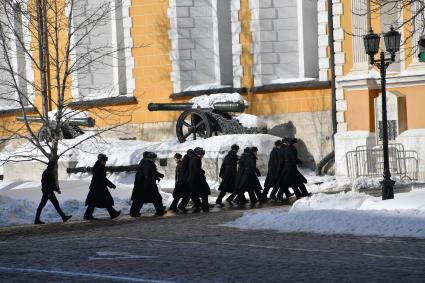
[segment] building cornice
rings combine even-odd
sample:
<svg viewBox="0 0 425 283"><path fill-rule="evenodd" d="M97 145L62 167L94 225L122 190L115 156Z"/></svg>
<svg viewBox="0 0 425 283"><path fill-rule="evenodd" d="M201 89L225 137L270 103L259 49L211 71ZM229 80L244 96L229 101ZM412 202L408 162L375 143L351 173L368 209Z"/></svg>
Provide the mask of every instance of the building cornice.
<svg viewBox="0 0 425 283"><path fill-rule="evenodd" d="M381 85L381 81L380 77L375 74L369 77L369 74L362 75L351 77L350 75L337 79L337 85L345 90L350 90L373 89L380 89ZM386 82L387 88L407 87L421 85L425 85L425 71L417 72L416 73L410 72L401 73L393 76L391 74L386 78Z"/></svg>

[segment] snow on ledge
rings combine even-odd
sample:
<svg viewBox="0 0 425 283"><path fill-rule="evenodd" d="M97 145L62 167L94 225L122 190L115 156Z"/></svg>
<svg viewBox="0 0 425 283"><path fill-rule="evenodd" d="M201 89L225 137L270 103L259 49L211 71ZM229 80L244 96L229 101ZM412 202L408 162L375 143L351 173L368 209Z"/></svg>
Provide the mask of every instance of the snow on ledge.
<svg viewBox="0 0 425 283"><path fill-rule="evenodd" d="M270 84L286 84L300 82L314 81L318 81L318 79L316 78L279 78L281 79L277 79L270 82Z"/></svg>
<svg viewBox="0 0 425 283"><path fill-rule="evenodd" d="M205 84L193 85L188 87L183 90L183 92L190 91L197 91L215 89L225 88L232 87L229 85L222 85L219 83L213 83L209 84Z"/></svg>

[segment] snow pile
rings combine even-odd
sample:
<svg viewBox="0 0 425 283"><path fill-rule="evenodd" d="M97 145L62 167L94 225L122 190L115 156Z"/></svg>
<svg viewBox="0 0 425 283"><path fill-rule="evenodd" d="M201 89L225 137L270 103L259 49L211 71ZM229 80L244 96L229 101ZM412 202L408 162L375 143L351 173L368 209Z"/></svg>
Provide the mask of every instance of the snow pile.
<svg viewBox="0 0 425 283"><path fill-rule="evenodd" d="M238 219L224 225L241 229L268 230L274 230L284 232L308 232L326 234L349 234L362 236L369 235L425 238L425 189L417 189L408 193L397 194L394 200L381 201L381 198L376 198L356 192L342 193L330 195L319 194L297 201L289 213L278 210L266 211L258 213L246 213Z"/></svg>
<svg viewBox="0 0 425 283"><path fill-rule="evenodd" d="M313 196L309 198L305 198L295 202L290 211L301 211L324 210L351 210L359 208L366 199L367 199L372 197L362 193L352 192L343 192L336 194L326 194L320 193Z"/></svg>
<svg viewBox="0 0 425 283"><path fill-rule="evenodd" d="M109 166L117 166L134 164L138 164L142 157L144 151L151 151L156 152L159 158L172 158L176 152L185 153L188 149L192 149L196 147L203 147L206 151L206 158L213 158L222 156L230 150L231 145L236 143L242 148L253 146L258 146L260 154L268 155L274 145L276 137L265 134L260 134L256 135L234 135L218 136L207 139L201 139L189 141L180 144L177 140L171 140L162 142L127 141L107 140L102 144L88 144L84 146L84 150L74 152L73 159L78 160L77 167L83 167L92 166L95 162L97 158L97 153L102 152L109 156L108 163Z"/></svg>
<svg viewBox="0 0 425 283"><path fill-rule="evenodd" d="M230 102L243 103L248 106L248 102L245 100L243 98L240 94L235 92L236 93L220 93L216 94L204 95L192 98L189 102L193 103L193 108L212 108L215 103L220 102Z"/></svg>
<svg viewBox="0 0 425 283"><path fill-rule="evenodd" d="M363 177L359 177L359 178L354 179L351 185L351 190L356 191L358 191L362 189L366 189L377 188L381 187L380 181L382 181L382 177L378 178Z"/></svg>
<svg viewBox="0 0 425 283"><path fill-rule="evenodd" d="M248 114L243 113L235 117L243 126L249 128L256 127L258 128L267 126L267 123L260 117L254 115Z"/></svg>

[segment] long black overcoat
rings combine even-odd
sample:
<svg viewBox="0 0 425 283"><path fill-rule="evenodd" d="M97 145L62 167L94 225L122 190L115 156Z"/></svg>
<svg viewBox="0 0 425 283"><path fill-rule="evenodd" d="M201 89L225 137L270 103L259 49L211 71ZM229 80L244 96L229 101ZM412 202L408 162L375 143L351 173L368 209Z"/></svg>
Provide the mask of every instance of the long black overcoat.
<svg viewBox="0 0 425 283"><path fill-rule="evenodd" d="M206 180L205 172L202 168L202 163L201 158L195 154L190 157L189 162L188 173L188 177L187 181L189 189L192 195L196 197L200 197L211 194L210 188Z"/></svg>
<svg viewBox="0 0 425 283"><path fill-rule="evenodd" d="M93 174L90 186L89 185L90 190L87 197L85 202L86 206L91 205L100 208L104 208L109 207L114 205L113 199L108 189L116 186L106 178L106 169L104 165L102 165L98 160L93 167Z"/></svg>
<svg viewBox="0 0 425 283"><path fill-rule="evenodd" d="M285 163L284 163L282 172L281 177L281 186L295 187L302 183L307 183L306 178L298 171L297 164L301 163L297 156L297 149L292 145L284 148L284 159Z"/></svg>
<svg viewBox="0 0 425 283"><path fill-rule="evenodd" d="M42 174L41 183L41 188L42 192L46 194L50 194L54 192L54 191L58 191L59 189L55 179L54 172L54 167L47 167Z"/></svg>
<svg viewBox="0 0 425 283"><path fill-rule="evenodd" d="M231 150L225 157L221 166L219 175L222 180L218 189L219 190L223 192L232 193L235 191L236 177L237 171L238 157L235 151Z"/></svg>
<svg viewBox="0 0 425 283"><path fill-rule="evenodd" d="M278 157L279 147L274 147L271 152L270 155L268 165L268 170L266 178L264 185L265 188L269 188L277 186L276 185L277 180L279 176L279 159Z"/></svg>
<svg viewBox="0 0 425 283"><path fill-rule="evenodd" d="M186 185L185 187L184 177L182 173L183 161L184 160L179 160L177 163L175 171L175 187L173 193L173 197L175 198L179 198L184 197L186 193L185 189ZM187 169L187 164L186 167Z"/></svg>
<svg viewBox="0 0 425 283"><path fill-rule="evenodd" d="M261 190L261 185L257 177L258 171L256 167L256 156L249 152L244 152L241 156L239 162L239 167L237 172L236 183L236 191L239 193L248 192L252 192L259 189Z"/></svg>
<svg viewBox="0 0 425 283"><path fill-rule="evenodd" d="M135 202L142 203L151 203L161 201L162 199L157 186L156 181L163 177L164 175L158 172L155 164L152 160L143 159L139 164L135 179L134 186L131 199Z"/></svg>

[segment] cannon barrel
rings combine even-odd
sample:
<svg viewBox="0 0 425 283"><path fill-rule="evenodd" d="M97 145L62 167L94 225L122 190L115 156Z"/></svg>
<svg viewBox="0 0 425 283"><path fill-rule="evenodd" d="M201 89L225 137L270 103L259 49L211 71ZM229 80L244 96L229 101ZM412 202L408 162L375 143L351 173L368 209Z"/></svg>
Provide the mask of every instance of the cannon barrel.
<svg viewBox="0 0 425 283"><path fill-rule="evenodd" d="M194 108L192 103L148 103L148 111L183 111L188 110ZM207 109L214 109L223 112L243 112L248 107L242 102L215 102L212 108L204 108Z"/></svg>
<svg viewBox="0 0 425 283"><path fill-rule="evenodd" d="M92 127L96 126L95 125L95 119L89 117L87 118L71 118L67 120L68 124L75 126ZM25 122L25 120L29 122L30 123L43 123L43 121L41 117L35 116L27 116L25 119L23 116L20 116L16 117L17 121Z"/></svg>
<svg viewBox="0 0 425 283"><path fill-rule="evenodd" d="M193 103L149 103L148 106L148 110L151 111L184 111L192 108L193 107Z"/></svg>

